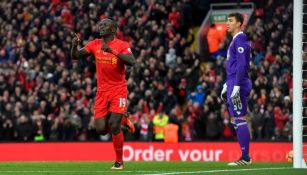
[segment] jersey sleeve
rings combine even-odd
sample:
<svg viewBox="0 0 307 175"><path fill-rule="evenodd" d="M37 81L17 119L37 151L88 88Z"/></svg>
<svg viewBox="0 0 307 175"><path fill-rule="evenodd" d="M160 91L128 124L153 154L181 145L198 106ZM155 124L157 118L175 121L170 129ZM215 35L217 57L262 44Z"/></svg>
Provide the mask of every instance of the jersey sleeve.
<svg viewBox="0 0 307 175"><path fill-rule="evenodd" d="M248 72L248 68L250 52L250 47L249 42L247 39L243 38L238 39L235 44L236 54L237 61L236 70L236 78L235 85L239 86L247 72Z"/></svg>
<svg viewBox="0 0 307 175"><path fill-rule="evenodd" d="M94 40L89 42L84 46L84 49L89 53L93 54L94 52L95 41Z"/></svg>
<svg viewBox="0 0 307 175"><path fill-rule="evenodd" d="M122 44L122 47L120 53L125 54L132 54L131 47L130 49L129 43L125 42Z"/></svg>

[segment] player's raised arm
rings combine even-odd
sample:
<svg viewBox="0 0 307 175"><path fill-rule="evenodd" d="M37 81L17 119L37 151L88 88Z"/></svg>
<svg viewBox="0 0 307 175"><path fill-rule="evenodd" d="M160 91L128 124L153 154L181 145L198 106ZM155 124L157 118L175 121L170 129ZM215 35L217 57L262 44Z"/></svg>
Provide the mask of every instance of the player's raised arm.
<svg viewBox="0 0 307 175"><path fill-rule="evenodd" d="M75 32L74 37L72 40L71 56L71 57L73 60L77 60L81 57L89 56L90 54L87 50L83 48L79 49L78 48L78 47L80 43L80 39L76 33Z"/></svg>

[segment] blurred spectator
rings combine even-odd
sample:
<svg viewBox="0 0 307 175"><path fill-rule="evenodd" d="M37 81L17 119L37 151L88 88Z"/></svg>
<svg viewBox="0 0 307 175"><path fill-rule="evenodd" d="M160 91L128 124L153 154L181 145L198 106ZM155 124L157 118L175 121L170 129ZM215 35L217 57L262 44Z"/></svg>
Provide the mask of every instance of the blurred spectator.
<svg viewBox="0 0 307 175"><path fill-rule="evenodd" d="M278 106L274 108L274 112L275 124L276 129L278 133L282 133L283 130L288 119L288 113L286 112L287 113L283 113L280 107Z"/></svg>
<svg viewBox="0 0 307 175"><path fill-rule="evenodd" d="M167 143L177 143L178 141L178 129L179 129L178 125L171 123L167 124L164 128L164 132L165 136L164 141Z"/></svg>
<svg viewBox="0 0 307 175"><path fill-rule="evenodd" d="M33 131L34 127L33 126L29 120L25 115L23 115L17 120L16 133L17 137L16 137L18 141L29 141L33 140L34 135Z"/></svg>
<svg viewBox="0 0 307 175"><path fill-rule="evenodd" d="M155 138L155 140L159 141L160 140L164 140L165 133L164 132L164 127L168 124L169 118L170 117L163 112L159 112L161 113L156 114L153 119L153 123Z"/></svg>
<svg viewBox="0 0 307 175"><path fill-rule="evenodd" d="M264 114L264 135L266 139L273 139L275 127L275 123L274 116L273 106L270 104L268 104L267 107L267 109L265 113Z"/></svg>
<svg viewBox="0 0 307 175"><path fill-rule="evenodd" d="M264 121L263 117L263 113L260 112L259 107L258 105L254 105L253 110L252 110L250 115L252 124L251 130L252 134L252 138L256 140L259 140L263 138L263 133L262 135Z"/></svg>
<svg viewBox="0 0 307 175"><path fill-rule="evenodd" d="M177 91L177 93L176 93L179 105L181 105L181 106L185 104L188 92L186 78L181 78L180 83L177 88L178 88Z"/></svg>
<svg viewBox="0 0 307 175"><path fill-rule="evenodd" d="M143 141L148 141L149 139L149 128L150 118L149 120L148 115L145 114L141 117L140 122L140 140Z"/></svg>
<svg viewBox="0 0 307 175"><path fill-rule="evenodd" d="M219 121L218 120L217 116L214 112L210 112L206 123L206 133L207 139L211 140L215 140L219 138L221 133L221 130L220 132L221 125Z"/></svg>
<svg viewBox="0 0 307 175"><path fill-rule="evenodd" d="M0 140L11 141L15 140L14 139L14 134L15 130L12 120L8 118L5 118L4 121L1 121L2 125L0 130L0 136L1 134L0 138L1 138Z"/></svg>
<svg viewBox="0 0 307 175"><path fill-rule="evenodd" d="M174 67L175 69L176 63L176 52L175 54L176 50L174 48L170 48L167 54L166 53L165 65L168 67L173 69Z"/></svg>
<svg viewBox="0 0 307 175"><path fill-rule="evenodd" d="M197 87L197 91L196 92L192 92L189 97L192 101L194 103L198 103L198 105L203 106L205 101L205 94L204 89L202 85L198 85Z"/></svg>
<svg viewBox="0 0 307 175"><path fill-rule="evenodd" d="M169 87L167 93L168 94L164 97L163 102L164 106L164 110L166 114L169 114L170 112L175 106L178 102L177 98L174 94L174 89L173 87Z"/></svg>
<svg viewBox="0 0 307 175"><path fill-rule="evenodd" d="M218 51L223 40L223 36L221 32L217 29L215 24L211 24L211 25L208 31L207 36L207 40L209 49L209 53L212 54L213 54Z"/></svg>

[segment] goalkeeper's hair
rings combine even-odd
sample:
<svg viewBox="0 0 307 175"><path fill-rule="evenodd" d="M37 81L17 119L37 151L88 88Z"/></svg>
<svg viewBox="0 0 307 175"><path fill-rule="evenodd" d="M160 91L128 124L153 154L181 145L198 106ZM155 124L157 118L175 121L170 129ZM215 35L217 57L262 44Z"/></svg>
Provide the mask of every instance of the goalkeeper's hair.
<svg viewBox="0 0 307 175"><path fill-rule="evenodd" d="M233 17L237 20L236 21L241 23L241 27L244 21L244 19L242 15L242 14L235 12L237 13L231 13L227 16L229 17Z"/></svg>

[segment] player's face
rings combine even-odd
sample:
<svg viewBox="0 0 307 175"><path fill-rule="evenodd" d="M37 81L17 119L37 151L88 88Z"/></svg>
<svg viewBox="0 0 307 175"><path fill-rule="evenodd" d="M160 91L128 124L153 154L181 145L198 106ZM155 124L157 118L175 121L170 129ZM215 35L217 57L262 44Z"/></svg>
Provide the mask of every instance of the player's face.
<svg viewBox="0 0 307 175"><path fill-rule="evenodd" d="M113 29L114 31L113 27L114 28L112 24L112 21L108 19L105 19L98 23L98 28L100 36L103 36L101 37L113 34Z"/></svg>
<svg viewBox="0 0 307 175"><path fill-rule="evenodd" d="M237 21L236 21L235 17L228 17L227 24L226 22L227 27L227 31L230 33L232 33L237 30L239 29L240 30L241 23Z"/></svg>

